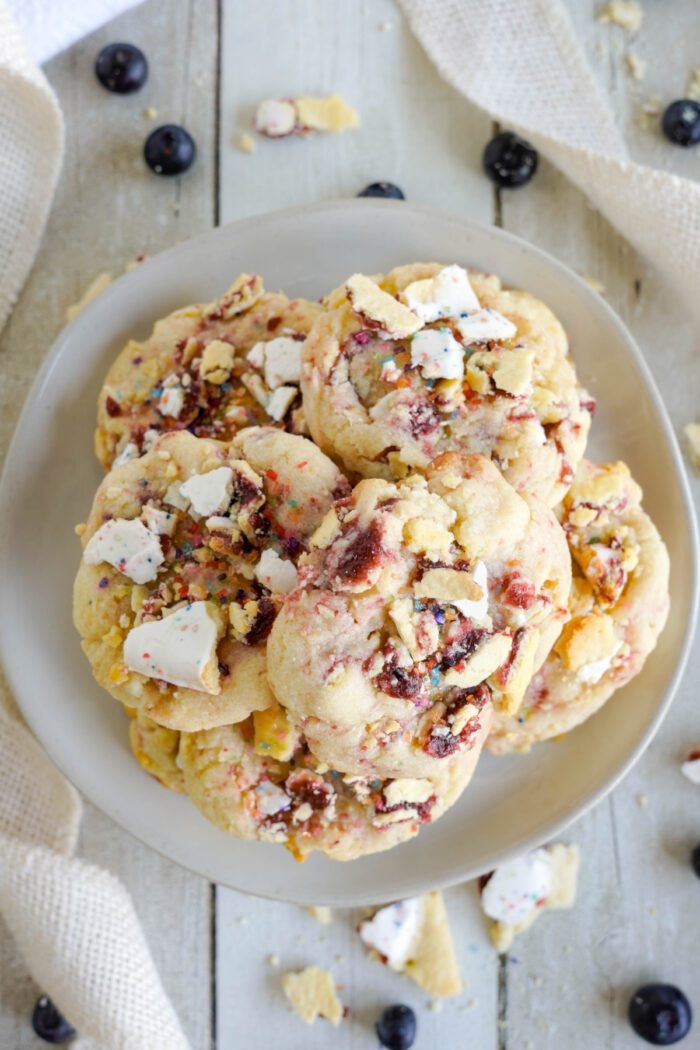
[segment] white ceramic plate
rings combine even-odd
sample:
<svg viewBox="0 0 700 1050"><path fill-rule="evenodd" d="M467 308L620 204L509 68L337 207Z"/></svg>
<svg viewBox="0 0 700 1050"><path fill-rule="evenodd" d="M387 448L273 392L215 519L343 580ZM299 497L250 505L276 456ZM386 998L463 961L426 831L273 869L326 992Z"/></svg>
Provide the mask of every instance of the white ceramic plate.
<svg viewBox="0 0 700 1050"><path fill-rule="evenodd" d="M481 874L505 858L552 837L609 791L642 753L667 710L685 662L695 614L697 552L692 508L674 435L650 375L630 335L606 304L569 270L539 250L499 230L412 204L363 200L289 210L235 223L174 247L118 280L60 335L32 389L12 444L0 493L0 648L11 685L26 719L55 762L85 796L146 844L210 879L250 893L305 903L360 904L399 898ZM672 565L672 616L654 656L640 677L594 718L559 743L542 745L525 757L482 758L471 788L445 817L403 847L344 865L315 855L302 866L279 846L238 841L217 830L184 798L167 791L139 768L130 754L124 710L95 684L71 620L71 587L80 556L74 525L85 518L101 474L92 452L96 397L109 363L129 336L146 337L154 320L187 302L212 299L241 269L262 273L270 289L281 287L290 294L316 298L355 271L377 272L408 261L434 259L471 265L498 273L505 283L528 289L551 306L568 330L579 373L599 401L589 453L593 459L624 458L645 490L645 503L670 549Z"/></svg>

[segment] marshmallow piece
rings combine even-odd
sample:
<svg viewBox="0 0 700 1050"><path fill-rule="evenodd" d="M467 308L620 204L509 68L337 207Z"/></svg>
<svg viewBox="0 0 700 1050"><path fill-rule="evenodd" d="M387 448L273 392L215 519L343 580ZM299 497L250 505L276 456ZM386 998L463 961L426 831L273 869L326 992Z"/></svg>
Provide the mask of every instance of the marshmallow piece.
<svg viewBox="0 0 700 1050"><path fill-rule="evenodd" d="M133 442L128 442L116 457L112 464L112 470L131 460L139 457L140 453L137 445Z"/></svg>
<svg viewBox="0 0 700 1050"><path fill-rule="evenodd" d="M361 274L354 274L345 284L353 310L366 320L375 324L393 338L403 338L412 335L423 327L423 322L413 312L382 289L370 278Z"/></svg>
<svg viewBox="0 0 700 1050"><path fill-rule="evenodd" d="M276 388L267 401L265 407L266 411L270 418L277 422L281 422L286 414L292 403L299 392L297 387L284 385Z"/></svg>
<svg viewBox="0 0 700 1050"><path fill-rule="evenodd" d="M216 515L228 508L231 501L233 482L233 472L230 467L223 466L203 474L195 474L180 486L180 494L189 500L195 513L204 516Z"/></svg>
<svg viewBox="0 0 700 1050"><path fill-rule="evenodd" d="M264 344L264 378L267 386L273 390L286 383L299 384L301 377L301 342L286 336L280 336Z"/></svg>
<svg viewBox="0 0 700 1050"><path fill-rule="evenodd" d="M291 562L282 558L272 549L264 550L254 571L257 579L274 594L287 594L297 586L297 570Z"/></svg>
<svg viewBox="0 0 700 1050"><path fill-rule="evenodd" d="M483 910L491 919L511 925L518 925L528 920L534 911L546 901L552 891L552 880L551 859L546 849L537 849L497 867L482 891L481 898Z"/></svg>
<svg viewBox="0 0 700 1050"><path fill-rule="evenodd" d="M466 344L481 342L507 340L513 338L517 332L516 325L497 311L487 308L482 308L466 314L458 320L457 327Z"/></svg>
<svg viewBox="0 0 700 1050"><path fill-rule="evenodd" d="M139 520L113 519L103 524L91 538L85 548L83 556L86 563L90 565L97 565L104 561L110 564L139 585L155 579L159 567L163 562L164 558L158 537Z"/></svg>
<svg viewBox="0 0 700 1050"><path fill-rule="evenodd" d="M255 127L258 132L268 137L282 137L290 134L295 130L296 122L296 109L293 101L281 99L265 99L258 105L255 117Z"/></svg>
<svg viewBox="0 0 700 1050"><path fill-rule="evenodd" d="M147 527L150 531L159 535L163 535L172 536L177 523L177 517L172 512L154 507L150 506L145 506L142 511L141 517Z"/></svg>
<svg viewBox="0 0 700 1050"><path fill-rule="evenodd" d="M161 415L178 419L184 406L185 397L185 393L179 379L175 374L170 374L162 384L162 393L158 401L157 407Z"/></svg>
<svg viewBox="0 0 700 1050"><path fill-rule="evenodd" d="M365 944L374 949L387 960L388 965L394 970L401 971L410 957L413 945L420 925L423 903L422 898L418 897L398 902L378 910L372 918L361 923L359 930L361 938Z"/></svg>
<svg viewBox="0 0 700 1050"><path fill-rule="evenodd" d="M223 626L218 608L209 601L197 601L179 606L161 620L147 621L129 631L124 644L124 661L129 669L145 676L160 679L175 685L216 695L220 692L217 644L223 632Z"/></svg>
<svg viewBox="0 0 700 1050"><path fill-rule="evenodd" d="M476 311L480 309L479 301L471 285L467 272L459 265L452 265L442 269L435 277L421 280L409 284L403 292L403 298L411 310L426 323L449 317L457 317L468 311Z"/></svg>
<svg viewBox="0 0 700 1050"><path fill-rule="evenodd" d="M464 374L464 350L448 328L441 329L424 329L414 336L411 343L411 363L413 367L420 367L423 377L427 379L439 378L454 379L462 379Z"/></svg>

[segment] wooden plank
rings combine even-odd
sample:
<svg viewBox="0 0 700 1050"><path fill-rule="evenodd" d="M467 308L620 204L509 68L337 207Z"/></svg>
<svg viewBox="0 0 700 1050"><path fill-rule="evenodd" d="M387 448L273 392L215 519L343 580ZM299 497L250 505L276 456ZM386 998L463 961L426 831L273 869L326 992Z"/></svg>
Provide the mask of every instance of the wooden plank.
<svg viewBox="0 0 700 1050"><path fill-rule="evenodd" d="M605 802L576 824L565 838L581 845L582 863L579 900L573 912L548 915L514 947L506 967L508 1047L553 1050L595 1046L597 1050L632 1050L640 1044L625 1019L629 995L639 984L658 979L679 984L696 1004L700 999L700 985L692 933L684 919L691 914L698 886L687 857L697 838L694 789L679 773L679 762L700 731L696 708L696 684L700 678L700 658L695 655L673 708L658 737L637 767ZM503 194L501 212L504 227L545 248L579 272L593 275L605 284L605 297L632 329L650 365L677 429L697 415L700 380L691 322L649 264L637 255L588 204L584 196L544 162L534 182L520 193ZM592 60L640 159L688 174L688 156L666 144L657 131L641 131L632 124L642 98L655 91L669 101L683 92L688 71L697 63L689 28L698 24L697 6L686 0L675 6L673 19L655 5L645 5L645 27L637 43L620 30L594 22L595 3L569 0L569 7ZM649 59L650 73L642 87L630 82L623 68L624 54L631 49ZM674 56L672 67L657 58L672 45Z"/></svg>
<svg viewBox="0 0 700 1050"><path fill-rule="evenodd" d="M149 0L52 61L46 70L60 98L67 122L67 149L63 175L45 239L37 263L0 343L0 442L4 450L35 370L64 322L65 307L77 299L98 271L120 273L125 263L141 253L152 253L211 226L215 218L215 126L217 78L217 0L173 0L167 5ZM91 806L87 806L81 834L81 856L107 867L124 880L131 893L161 976L196 1050L210 1046L210 890L208 884L142 846ZM38 1046L27 1018L38 993L18 958L6 932L0 930L0 1046L26 1050ZM141 156L143 139L156 122L143 114L152 105L158 112L157 122L175 121L188 127L198 142L197 166L183 179L160 180L147 171ZM102 45L121 38L141 45L150 60L150 78L143 91L131 97L112 96L102 90L94 78L93 61Z"/></svg>

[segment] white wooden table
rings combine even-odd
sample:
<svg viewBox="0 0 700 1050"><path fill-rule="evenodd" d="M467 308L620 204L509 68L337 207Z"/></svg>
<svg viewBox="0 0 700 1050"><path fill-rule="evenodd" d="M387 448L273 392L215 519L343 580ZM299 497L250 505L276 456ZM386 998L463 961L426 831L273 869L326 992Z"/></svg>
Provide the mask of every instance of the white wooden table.
<svg viewBox="0 0 700 1050"><path fill-rule="evenodd" d="M47 71L64 107L68 132L66 164L41 255L0 343L0 425L4 448L36 368L63 323L65 309L101 269L116 273L138 253L152 253L213 225L288 205L353 195L368 182L386 178L400 184L408 197L501 225L548 249L579 272L596 276L645 351L677 430L699 415L700 374L690 322L653 272L546 162L529 188L509 196L496 194L480 172L480 153L492 130L490 122L442 83L410 34L391 0L271 0L260 3L208 0L150 0L51 62ZM457 887L446 894L467 991L435 1011L415 985L366 960L353 929L357 914L341 914L325 927L294 906L259 901L212 885L160 858L87 805L80 852L120 875L132 893L163 979L196 1050L281 1047L359 1049L377 1046L371 1027L381 1007L397 1000L412 1004L419 1014L418 1049L439 1046L452 1050L631 1050L642 1046L624 1020L629 992L645 979L678 982L700 1011L697 922L700 885L688 866L688 850L700 840L698 790L680 777L678 766L689 744L700 742L700 658L696 656L668 720L646 756L619 789L571 830L567 840L579 842L583 857L579 901L574 911L546 916L501 960L489 946L472 886ZM634 127L632 116L644 96L657 92L668 100L682 95L689 69L700 62L700 10L696 0L646 0L646 21L634 49L649 60L649 73L640 89L622 71L626 34L593 21L594 0L569 0L582 38L639 155L689 175L700 176L700 150L685 153ZM342 92L362 112L361 132L306 141L262 142L253 157L235 146L260 97L334 91ZM280 992L280 972L314 962L332 968L352 1013L336 1033L321 1021L308 1030L289 1013ZM0 1049L25 1050L42 1046L29 1029L28 1015L38 993L4 930L0 929ZM143 166L140 146L153 121L143 114L152 105L159 122L180 121L195 135L199 151L197 166L182 180L155 179ZM118 39L138 43L148 55L152 74L144 91L128 98L110 96L97 85L92 69L99 47ZM697 1030L684 1046L700 1046Z"/></svg>

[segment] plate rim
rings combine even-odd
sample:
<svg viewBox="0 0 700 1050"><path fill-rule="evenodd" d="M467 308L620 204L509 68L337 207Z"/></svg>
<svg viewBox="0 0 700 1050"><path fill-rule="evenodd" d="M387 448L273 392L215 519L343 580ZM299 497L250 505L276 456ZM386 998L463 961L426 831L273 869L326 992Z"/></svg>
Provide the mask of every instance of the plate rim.
<svg viewBox="0 0 700 1050"><path fill-rule="evenodd" d="M144 261L135 270L121 275L58 333L33 380L9 442L0 480L0 579L5 575L9 561L8 544L3 542L10 526L10 510L15 475L21 462L20 446L42 391L76 332L86 325L127 285L138 281L145 268L159 267L164 257L176 258L178 254L186 255L193 245L230 237L233 232L267 224L341 211L380 212L395 208L427 218L433 217L490 237L535 257L567 279L581 300L593 304L615 330L626 353L633 358L666 439L689 535L689 611L677 660L662 697L645 731L618 767L600 786L555 822L547 821L538 833L530 832L493 855L493 861L498 864L545 839L557 836L595 806L620 783L645 752L666 717L685 672L697 625L700 603L700 545L696 512L685 465L673 426L647 361L631 332L607 301L593 291L574 270L544 249L502 228L426 204L372 199L341 199L273 210L214 227L171 246ZM42 733L39 720L27 714L8 653L7 631L0 621L0 660L22 718L49 758L70 783L74 783ZM211 875L203 868L190 864L149 841L126 823L128 817L116 806L108 810L101 803L97 807L127 833L173 863L211 881ZM433 878L431 887L441 889L470 879L480 874L455 862ZM367 903L363 892L356 896L345 893L341 907ZM287 896L258 891L254 895L265 899L290 900ZM231 881L219 880L218 884L247 894ZM372 903L380 903L393 897L379 891ZM92 801L89 795L74 784L79 794ZM316 904L324 895L313 892ZM331 895L324 903L338 903Z"/></svg>

